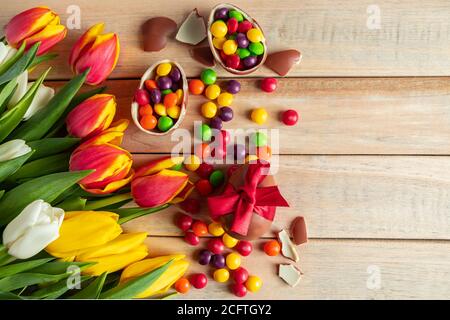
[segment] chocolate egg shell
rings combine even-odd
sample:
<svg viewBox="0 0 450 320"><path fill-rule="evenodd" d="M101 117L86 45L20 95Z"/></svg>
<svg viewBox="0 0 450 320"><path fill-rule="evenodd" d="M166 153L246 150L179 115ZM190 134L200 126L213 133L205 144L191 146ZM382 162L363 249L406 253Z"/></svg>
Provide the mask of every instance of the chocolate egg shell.
<svg viewBox="0 0 450 320"><path fill-rule="evenodd" d="M286 76L292 67L300 63L302 55L300 51L294 49L290 49L269 54L265 62L265 66L272 70L281 76Z"/></svg>
<svg viewBox="0 0 450 320"><path fill-rule="evenodd" d="M143 45L144 51L152 52L161 50L165 47L167 43L167 39L177 30L177 26L176 22L169 18L165 17L155 17L147 20L142 26L143 41Z"/></svg>
<svg viewBox="0 0 450 320"><path fill-rule="evenodd" d="M297 245L299 245L307 242L308 241L307 234L307 230L305 221L304 217L300 216L298 216L292 222L290 231L293 238L293 242Z"/></svg>
<svg viewBox="0 0 450 320"><path fill-rule="evenodd" d="M139 87L140 89L144 88L144 84L146 80L150 79L154 79L156 74L156 69L160 63L169 63L178 68L181 74L181 88L183 91L183 98L181 104L180 103L181 111L179 117L172 127L168 130L164 132L155 131L149 130L144 129L141 125L139 121L139 105L134 101L132 102L131 107L131 112L132 118L135 124L139 129L147 134L151 135L160 136L165 135L169 133L173 130L179 127L186 113L186 108L188 100L188 84L186 75L182 67L176 62L169 60L162 60L157 62L148 68L141 78Z"/></svg>
<svg viewBox="0 0 450 320"><path fill-rule="evenodd" d="M208 42L212 53L217 63L230 73L238 75L244 75L249 74L255 71L262 65L263 65L267 56L267 47L266 38L262 29L258 23L251 16L241 9L231 4L226 3L222 3L214 7L211 11L208 20L207 31L208 37ZM245 19L251 22L253 26L261 30L264 37L264 39L262 42L264 48L264 52L258 64L249 69L243 70L239 70L227 67L225 63L221 58L220 53L214 46L212 41L213 37L210 31L210 28L215 18L215 11L220 8L235 9L242 13Z"/></svg>

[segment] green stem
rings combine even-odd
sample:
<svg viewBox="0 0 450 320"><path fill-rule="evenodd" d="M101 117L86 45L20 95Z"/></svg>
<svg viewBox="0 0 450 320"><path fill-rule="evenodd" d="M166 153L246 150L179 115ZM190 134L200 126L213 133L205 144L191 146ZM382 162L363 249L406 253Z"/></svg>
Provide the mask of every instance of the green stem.
<svg viewBox="0 0 450 320"><path fill-rule="evenodd" d="M139 217L150 214L158 212L169 207L171 205L169 204L165 204L163 205L158 207L152 208L125 208L121 209L111 210L112 211L118 214L119 214L120 218L119 217L118 223L121 224L125 223Z"/></svg>
<svg viewBox="0 0 450 320"><path fill-rule="evenodd" d="M89 201L86 203L85 210L94 210L102 208L118 203L128 200L132 200L132 196L130 192L125 194L120 194L105 198L99 200L95 200Z"/></svg>
<svg viewBox="0 0 450 320"><path fill-rule="evenodd" d="M7 253L7 249L4 245L0 244L0 267L8 264L16 260L16 258L12 256Z"/></svg>

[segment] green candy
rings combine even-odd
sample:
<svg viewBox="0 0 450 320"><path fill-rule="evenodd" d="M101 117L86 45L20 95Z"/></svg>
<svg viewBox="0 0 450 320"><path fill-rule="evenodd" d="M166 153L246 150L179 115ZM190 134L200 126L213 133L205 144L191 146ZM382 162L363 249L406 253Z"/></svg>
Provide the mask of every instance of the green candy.
<svg viewBox="0 0 450 320"><path fill-rule="evenodd" d="M160 131L165 132L169 130L173 125L173 121L170 117L166 116L163 116L159 118L158 123L158 127Z"/></svg>
<svg viewBox="0 0 450 320"><path fill-rule="evenodd" d="M249 50L245 48L238 48L237 51L237 53L240 59L244 59L250 56L251 54Z"/></svg>
<svg viewBox="0 0 450 320"><path fill-rule="evenodd" d="M172 93L172 90L170 89L166 89L161 91L162 96L164 96L170 93Z"/></svg>
<svg viewBox="0 0 450 320"><path fill-rule="evenodd" d="M260 42L256 43L250 43L249 47L250 52L256 55L262 55L264 52L264 47L262 43Z"/></svg>
<svg viewBox="0 0 450 320"><path fill-rule="evenodd" d="M179 163L177 164L172 167L171 166L171 170L180 171L182 169L183 165L183 163Z"/></svg>
<svg viewBox="0 0 450 320"><path fill-rule="evenodd" d="M212 186L217 187L221 185L224 181L225 177L223 172L220 170L216 170L212 172L209 178L209 180Z"/></svg>
<svg viewBox="0 0 450 320"><path fill-rule="evenodd" d="M257 132L253 134L252 133L251 139L252 143L258 147L263 147L267 145L267 136L265 133L261 132Z"/></svg>
<svg viewBox="0 0 450 320"><path fill-rule="evenodd" d="M236 10L230 10L228 15L230 19L231 18L235 18L238 22L242 22L244 19L244 18L241 12L240 12Z"/></svg>
<svg viewBox="0 0 450 320"><path fill-rule="evenodd" d="M236 40L236 34L233 34L229 36L228 39L229 40Z"/></svg>
<svg viewBox="0 0 450 320"><path fill-rule="evenodd" d="M208 68L206 69L204 69L201 74L201 79L204 84L209 85L213 84L216 82L217 76L216 72L212 69Z"/></svg>
<svg viewBox="0 0 450 320"><path fill-rule="evenodd" d="M212 131L209 125L205 124L202 124L200 128L200 135L199 135L203 141L211 141L212 135Z"/></svg>

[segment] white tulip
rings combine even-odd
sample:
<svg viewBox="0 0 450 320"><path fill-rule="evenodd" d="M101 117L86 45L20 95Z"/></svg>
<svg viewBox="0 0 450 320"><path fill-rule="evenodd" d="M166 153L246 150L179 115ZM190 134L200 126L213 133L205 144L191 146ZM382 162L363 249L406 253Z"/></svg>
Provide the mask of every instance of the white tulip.
<svg viewBox="0 0 450 320"><path fill-rule="evenodd" d="M52 99L55 93L54 89L50 87L44 86L42 83L39 87L37 92L25 114L23 120L27 120L33 116L36 113L42 109L47 106L48 102ZM34 84L32 83L28 83L27 90Z"/></svg>
<svg viewBox="0 0 450 320"><path fill-rule="evenodd" d="M7 106L10 109L17 105L17 104L27 92L28 78L28 71L24 71L16 78L17 87L13 95L9 101Z"/></svg>
<svg viewBox="0 0 450 320"><path fill-rule="evenodd" d="M16 49L4 44L3 42L0 42L0 65L14 55L17 51Z"/></svg>
<svg viewBox="0 0 450 320"><path fill-rule="evenodd" d="M20 139L14 139L16 140L11 140L7 142L0 145L0 162L11 160L26 154L30 152L31 148L27 145L25 141Z"/></svg>
<svg viewBox="0 0 450 320"><path fill-rule="evenodd" d="M19 259L26 259L32 257L38 253L59 237L59 230L64 218L65 211L61 209L53 207L42 200L36 200L28 205L19 215L8 224L3 233L3 243L8 249L8 254Z"/></svg>

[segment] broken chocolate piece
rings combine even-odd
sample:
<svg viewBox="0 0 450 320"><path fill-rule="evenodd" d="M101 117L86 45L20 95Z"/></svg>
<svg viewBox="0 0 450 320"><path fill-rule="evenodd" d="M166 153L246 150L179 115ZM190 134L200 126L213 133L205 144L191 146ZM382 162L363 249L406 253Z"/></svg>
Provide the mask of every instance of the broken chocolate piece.
<svg viewBox="0 0 450 320"><path fill-rule="evenodd" d="M279 270L278 274L280 278L284 280L287 284L293 287L295 287L300 281L302 277L302 273L298 268L291 264L280 264L279 266Z"/></svg>
<svg viewBox="0 0 450 320"><path fill-rule="evenodd" d="M179 28L177 33L175 39L181 42L193 45L196 45L206 38L207 32L205 22L203 16L201 16L196 7L187 17L184 21Z"/></svg>
<svg viewBox="0 0 450 320"><path fill-rule="evenodd" d="M272 70L281 76L285 76L291 69L295 65L300 63L301 57L301 52L293 49L281 51L269 54L266 59L265 64L268 68Z"/></svg>
<svg viewBox="0 0 450 320"><path fill-rule="evenodd" d="M166 47L168 37L171 37L177 28L177 24L172 19L165 17L155 17L148 20L142 25L143 41L143 45L144 51L154 52L155 51L159 51Z"/></svg>
<svg viewBox="0 0 450 320"><path fill-rule="evenodd" d="M306 225L304 217L300 216L297 216L293 221L291 225L291 234L293 238L293 242L297 245L299 245L308 242Z"/></svg>
<svg viewBox="0 0 450 320"><path fill-rule="evenodd" d="M296 247L291 240L288 234L285 230L281 230L278 234L278 238L281 243L281 252L283 256L297 262L299 261L299 256L297 252Z"/></svg>
<svg viewBox="0 0 450 320"><path fill-rule="evenodd" d="M190 53L192 58L198 62L206 66L212 67L215 66L215 61L213 55L209 46L198 46L200 47L195 47L189 50Z"/></svg>

